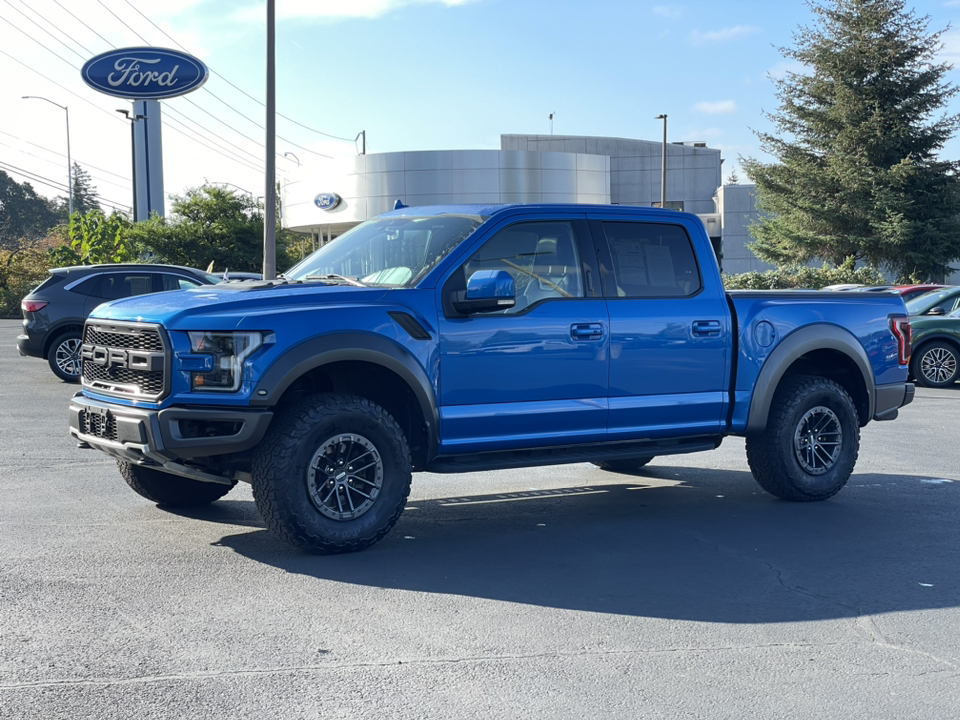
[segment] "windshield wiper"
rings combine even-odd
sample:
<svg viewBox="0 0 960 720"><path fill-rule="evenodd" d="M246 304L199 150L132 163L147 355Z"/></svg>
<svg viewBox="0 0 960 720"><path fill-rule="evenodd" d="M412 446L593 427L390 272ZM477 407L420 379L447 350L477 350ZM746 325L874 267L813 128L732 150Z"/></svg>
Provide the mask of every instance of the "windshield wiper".
<svg viewBox="0 0 960 720"><path fill-rule="evenodd" d="M323 275L308 275L304 277L304 280L308 282L313 281L328 281L333 280L338 282L333 284L347 284L360 287L366 287L366 285L357 278L334 274L327 274Z"/></svg>

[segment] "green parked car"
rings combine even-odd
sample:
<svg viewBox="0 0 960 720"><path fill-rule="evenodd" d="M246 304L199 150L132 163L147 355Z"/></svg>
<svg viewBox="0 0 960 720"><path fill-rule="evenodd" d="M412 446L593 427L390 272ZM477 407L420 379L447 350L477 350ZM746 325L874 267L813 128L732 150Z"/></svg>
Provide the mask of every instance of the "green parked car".
<svg viewBox="0 0 960 720"><path fill-rule="evenodd" d="M913 352L911 364L911 373L920 386L941 388L952 386L957 380L960 373L960 308L945 315L932 314L912 316L910 320L913 333Z"/></svg>

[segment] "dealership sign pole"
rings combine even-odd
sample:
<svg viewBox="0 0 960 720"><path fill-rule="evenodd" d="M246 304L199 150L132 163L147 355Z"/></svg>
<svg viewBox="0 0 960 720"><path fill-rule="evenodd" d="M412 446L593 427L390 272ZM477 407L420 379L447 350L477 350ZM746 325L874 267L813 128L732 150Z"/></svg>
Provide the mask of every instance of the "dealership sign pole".
<svg viewBox="0 0 960 720"><path fill-rule="evenodd" d="M133 130L134 202L133 210L135 221L147 220L151 214L164 215L164 205L160 100L180 96L197 89L205 83L208 77L208 69L201 61L183 52L165 48L133 47L109 51L88 60L81 69L82 78L87 85L104 94L132 100L134 105L132 114Z"/></svg>

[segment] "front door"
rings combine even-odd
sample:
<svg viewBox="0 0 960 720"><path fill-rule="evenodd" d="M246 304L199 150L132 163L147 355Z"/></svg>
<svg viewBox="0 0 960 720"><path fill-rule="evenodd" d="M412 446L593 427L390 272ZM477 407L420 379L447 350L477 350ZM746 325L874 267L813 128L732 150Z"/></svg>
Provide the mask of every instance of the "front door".
<svg viewBox="0 0 960 720"><path fill-rule="evenodd" d="M464 284L476 270L505 270L513 276L517 295L516 305L508 310L457 317L448 310L440 314L440 388L441 454L559 446L603 440L606 432L609 325L606 304L599 291L595 257L586 224L581 216L511 224L496 231L440 288L445 295Z"/></svg>

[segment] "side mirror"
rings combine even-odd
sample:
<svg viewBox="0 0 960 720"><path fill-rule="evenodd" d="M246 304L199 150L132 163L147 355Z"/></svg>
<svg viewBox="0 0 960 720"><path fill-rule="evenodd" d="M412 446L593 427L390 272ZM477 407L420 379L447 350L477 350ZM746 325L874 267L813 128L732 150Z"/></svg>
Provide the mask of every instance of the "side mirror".
<svg viewBox="0 0 960 720"><path fill-rule="evenodd" d="M467 282L467 287L465 291L456 291L452 300L452 304L457 313L468 314L497 311L513 307L516 303L516 297L515 284L512 276L506 270L481 270L472 274Z"/></svg>
<svg viewBox="0 0 960 720"><path fill-rule="evenodd" d="M945 309L939 306L936 306L929 310L927 314L933 316L942 316L946 314Z"/></svg>

